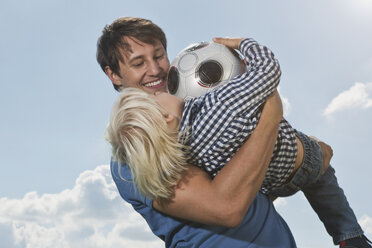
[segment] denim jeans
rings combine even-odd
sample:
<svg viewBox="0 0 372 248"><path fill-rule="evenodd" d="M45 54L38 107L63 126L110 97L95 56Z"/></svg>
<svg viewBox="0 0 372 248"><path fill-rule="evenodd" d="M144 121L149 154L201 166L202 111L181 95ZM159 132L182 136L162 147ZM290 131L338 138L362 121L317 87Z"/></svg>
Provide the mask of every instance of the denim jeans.
<svg viewBox="0 0 372 248"><path fill-rule="evenodd" d="M297 136L302 142L304 149L304 156L302 164L296 173L288 183L272 190L269 195L282 197L292 195L300 190L302 190L310 204L324 225L327 231L333 238L334 244L338 244L340 241L361 235L364 233L357 221L356 217L347 200L343 190L338 184L334 168L330 165L324 174L322 175L323 162L322 151L318 143L297 130Z"/></svg>

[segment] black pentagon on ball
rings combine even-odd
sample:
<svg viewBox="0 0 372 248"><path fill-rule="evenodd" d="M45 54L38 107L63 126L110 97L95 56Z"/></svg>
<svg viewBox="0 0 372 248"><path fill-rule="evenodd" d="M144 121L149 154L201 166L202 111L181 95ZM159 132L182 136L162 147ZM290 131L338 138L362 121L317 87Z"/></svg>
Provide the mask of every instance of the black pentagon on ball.
<svg viewBox="0 0 372 248"><path fill-rule="evenodd" d="M218 62L214 60L210 60L202 63L198 68L196 72L199 79L199 82L203 85L207 87L211 87L216 84L219 83L222 77L223 73L223 69L222 65Z"/></svg>
<svg viewBox="0 0 372 248"><path fill-rule="evenodd" d="M167 83L168 90L170 94L175 94L177 92L179 85L179 81L180 81L179 77L179 73L177 68L175 67L171 67L168 74Z"/></svg>

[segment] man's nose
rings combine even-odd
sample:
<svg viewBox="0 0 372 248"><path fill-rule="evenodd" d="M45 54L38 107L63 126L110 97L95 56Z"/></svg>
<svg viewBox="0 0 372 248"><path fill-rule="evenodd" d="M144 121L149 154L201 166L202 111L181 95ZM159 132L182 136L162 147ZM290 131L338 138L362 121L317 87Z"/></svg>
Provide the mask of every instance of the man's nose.
<svg viewBox="0 0 372 248"><path fill-rule="evenodd" d="M153 60L149 63L148 72L151 75L158 75L160 73L161 69L161 68L158 62L154 60Z"/></svg>

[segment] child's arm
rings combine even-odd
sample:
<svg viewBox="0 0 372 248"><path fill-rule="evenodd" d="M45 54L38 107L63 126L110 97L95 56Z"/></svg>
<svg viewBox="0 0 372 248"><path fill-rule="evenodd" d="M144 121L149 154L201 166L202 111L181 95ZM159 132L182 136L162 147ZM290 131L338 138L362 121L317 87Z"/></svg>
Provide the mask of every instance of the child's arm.
<svg viewBox="0 0 372 248"><path fill-rule="evenodd" d="M269 98L263 109L262 115L256 128L250 137L235 155L224 167L213 180L201 169L190 165L176 189L174 198L169 202L162 204L155 200L153 202L154 208L169 215L180 218L207 224L234 227L240 224L244 217L251 203L254 199L261 185L269 163L273 150L277 135L278 125L282 117L282 110L280 98L278 94L274 94L274 96Z"/></svg>
<svg viewBox="0 0 372 248"><path fill-rule="evenodd" d="M217 43L223 44L232 49L239 49L241 53L245 56L245 60L247 64L247 72L240 76L236 77L225 85L218 89L218 97L220 101L225 101L229 102L228 105L234 108L238 108L240 112L250 111L246 115L250 115L257 110L260 105L265 102L268 97L276 90L280 80L281 72L279 64L271 50L266 47L259 44L252 39L234 38L216 38L213 40Z"/></svg>

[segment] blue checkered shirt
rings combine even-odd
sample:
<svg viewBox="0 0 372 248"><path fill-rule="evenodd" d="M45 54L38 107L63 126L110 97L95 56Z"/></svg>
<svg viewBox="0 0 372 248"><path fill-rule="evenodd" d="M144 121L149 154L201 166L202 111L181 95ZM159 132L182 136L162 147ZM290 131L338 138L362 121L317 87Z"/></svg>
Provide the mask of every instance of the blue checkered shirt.
<svg viewBox="0 0 372 248"><path fill-rule="evenodd" d="M213 178L218 172L234 155L251 134L257 125L261 114L261 106L276 89L279 83L281 73L279 65L273 53L266 47L259 44L252 39L245 39L240 44L239 49L244 56L247 63L247 71L221 87L200 97L186 100L183 115L180 126L180 132L186 136L185 144L189 147L188 156L188 163L201 167ZM293 170L297 154L297 147L295 131L284 118L279 125L279 131L271 161L264 179L261 190L264 194L276 187L281 185L286 181Z"/></svg>

